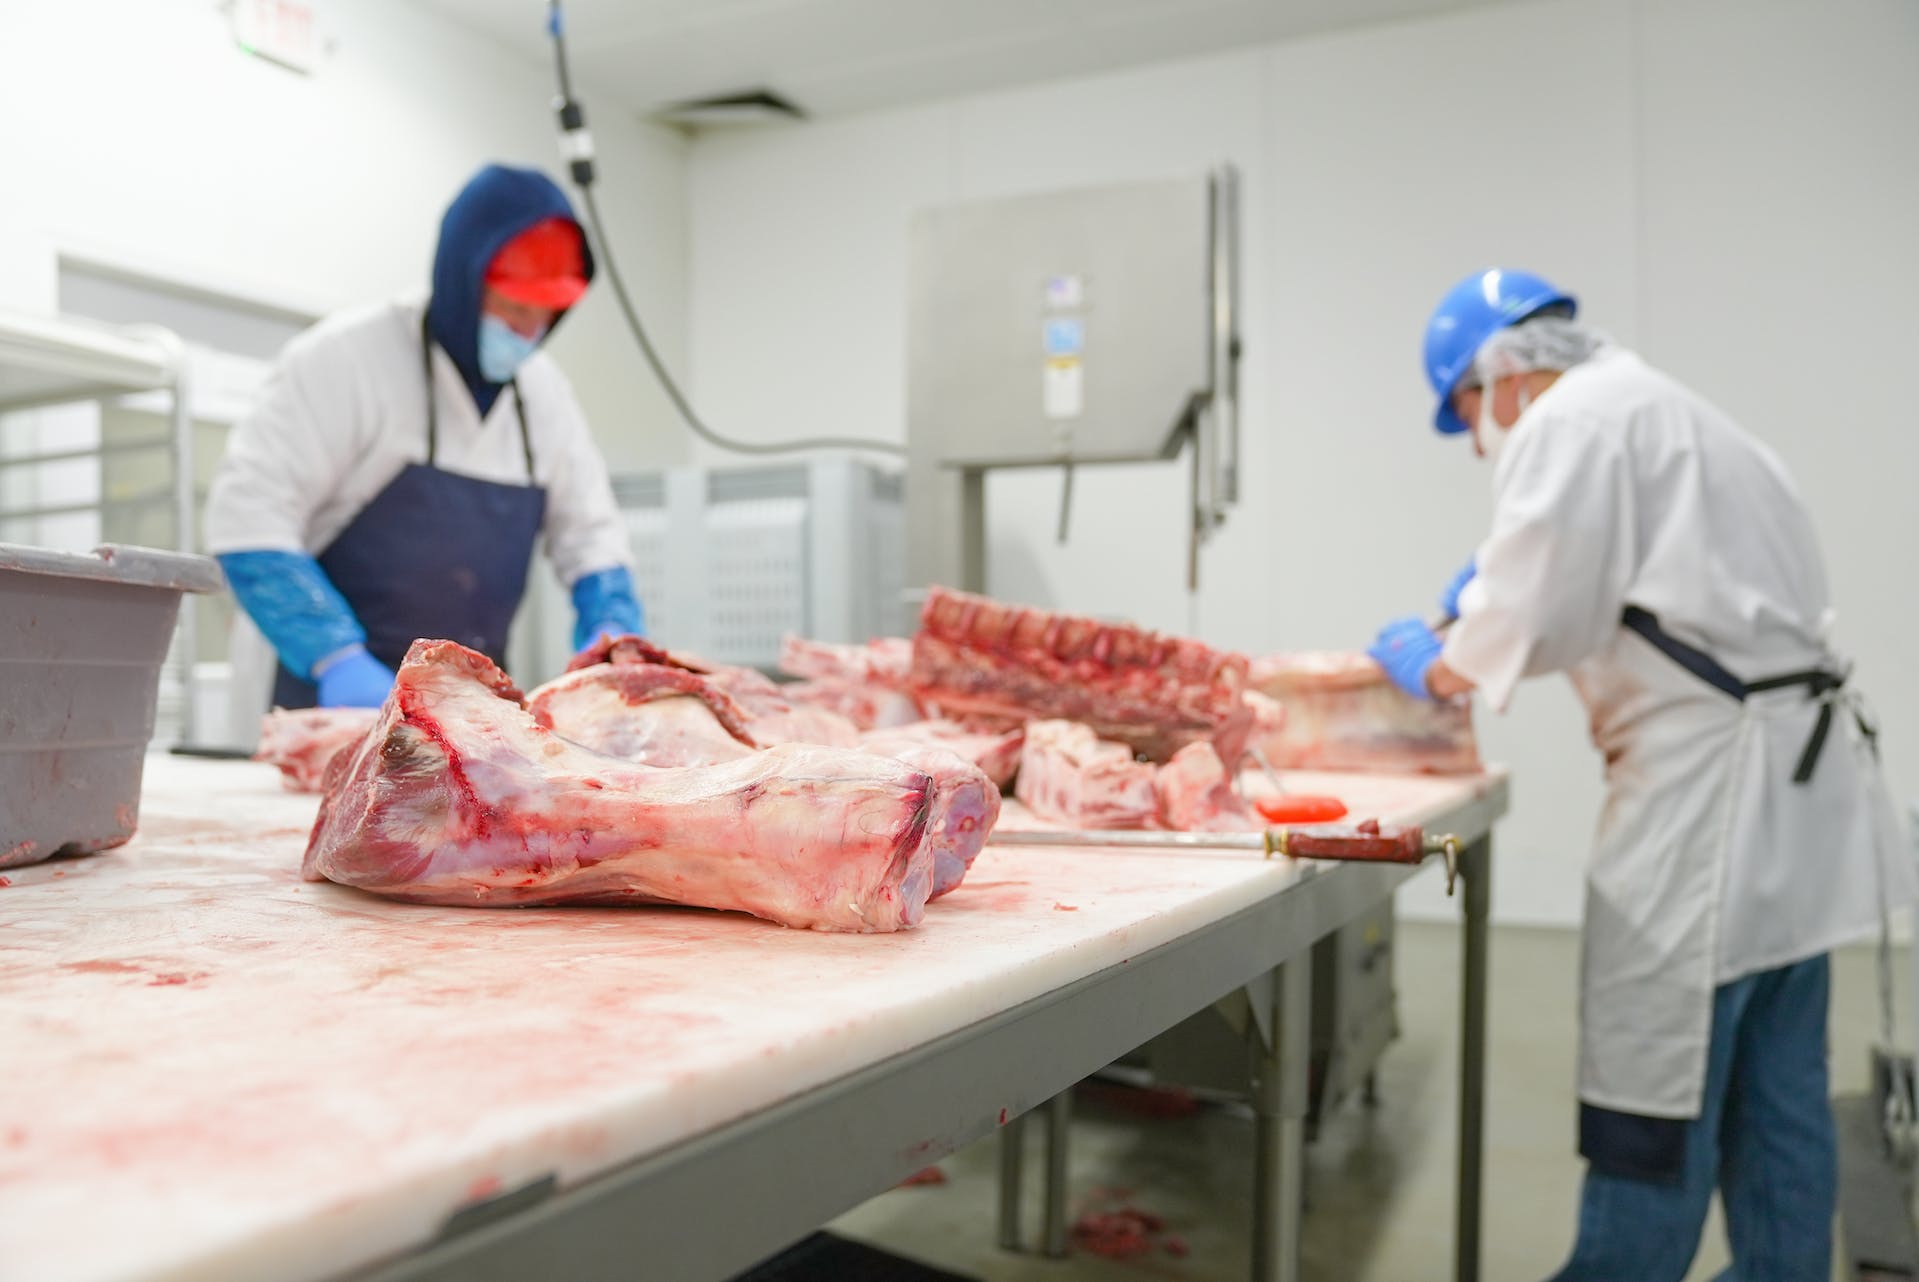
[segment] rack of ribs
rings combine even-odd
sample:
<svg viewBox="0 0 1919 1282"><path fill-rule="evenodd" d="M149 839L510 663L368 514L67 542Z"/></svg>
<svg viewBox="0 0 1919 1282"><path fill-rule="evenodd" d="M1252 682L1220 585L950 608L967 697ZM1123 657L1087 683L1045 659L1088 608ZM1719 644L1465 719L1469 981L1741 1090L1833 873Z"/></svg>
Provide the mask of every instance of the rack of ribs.
<svg viewBox="0 0 1919 1282"><path fill-rule="evenodd" d="M1245 700L1247 659L1128 625L1002 604L987 598L936 587L929 590L913 645L911 682L920 698L955 720L1010 723L1059 718L1089 725L1099 738L1121 742L1152 761L1165 762L1189 742L1213 741L1223 761L1238 762L1252 721Z"/></svg>

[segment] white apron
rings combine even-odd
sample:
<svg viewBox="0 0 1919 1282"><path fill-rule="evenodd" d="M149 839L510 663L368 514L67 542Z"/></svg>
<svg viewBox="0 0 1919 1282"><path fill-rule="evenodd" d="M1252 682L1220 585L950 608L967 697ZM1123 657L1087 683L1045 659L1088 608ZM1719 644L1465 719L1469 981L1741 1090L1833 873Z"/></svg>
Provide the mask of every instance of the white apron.
<svg viewBox="0 0 1919 1282"><path fill-rule="evenodd" d="M1580 1099L1588 1104L1638 1115L1679 1119L1697 1117L1702 1101L1715 988L1736 978L1814 957L1871 929L1888 903L1905 903L1914 893L1911 862L1855 697L1843 688L1815 697L1802 685L1751 694L1742 702L1688 671L1639 634L1622 627L1608 648L1574 669L1572 677L1592 717L1594 742L1606 758L1607 795L1588 871L1581 1001ZM1829 729L1808 780L1795 782L1822 712L1831 706Z"/></svg>

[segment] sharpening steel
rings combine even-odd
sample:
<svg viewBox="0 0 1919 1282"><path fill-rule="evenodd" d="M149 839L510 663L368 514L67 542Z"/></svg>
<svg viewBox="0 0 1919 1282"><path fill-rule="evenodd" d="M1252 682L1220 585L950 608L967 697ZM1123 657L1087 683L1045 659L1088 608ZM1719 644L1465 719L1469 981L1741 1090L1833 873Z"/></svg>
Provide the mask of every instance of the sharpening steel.
<svg viewBox="0 0 1919 1282"><path fill-rule="evenodd" d="M1269 859L1275 854L1298 858L1417 864L1435 853L1446 858L1449 896L1453 891L1461 842L1453 835L1425 835L1419 827L1382 829L1376 821L1356 825L1326 826L1304 829L1274 828L1237 832L1035 830L995 829L990 833L986 844L1007 846L1197 850L1257 850Z"/></svg>

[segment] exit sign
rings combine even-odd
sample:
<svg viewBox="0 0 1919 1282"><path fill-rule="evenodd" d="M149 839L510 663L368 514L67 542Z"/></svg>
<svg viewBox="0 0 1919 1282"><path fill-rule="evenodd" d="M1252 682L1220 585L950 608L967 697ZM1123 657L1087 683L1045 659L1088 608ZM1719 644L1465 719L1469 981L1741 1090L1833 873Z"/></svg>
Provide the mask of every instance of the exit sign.
<svg viewBox="0 0 1919 1282"><path fill-rule="evenodd" d="M310 73L318 60L320 41L313 5L295 0L233 0L232 13L235 41L246 51L301 73Z"/></svg>

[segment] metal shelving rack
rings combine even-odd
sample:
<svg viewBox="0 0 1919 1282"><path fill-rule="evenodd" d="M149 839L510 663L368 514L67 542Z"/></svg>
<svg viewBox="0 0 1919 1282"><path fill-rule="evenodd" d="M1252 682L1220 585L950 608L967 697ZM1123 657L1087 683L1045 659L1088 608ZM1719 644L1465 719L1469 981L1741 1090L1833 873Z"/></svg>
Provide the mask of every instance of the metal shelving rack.
<svg viewBox="0 0 1919 1282"><path fill-rule="evenodd" d="M128 448L169 450L172 459L175 550L195 552L195 472L188 362L185 346L173 332L154 326L109 326L75 318L0 310L0 414L82 402L100 402L140 393L163 391L170 393L169 436L135 444ZM180 612L175 645L180 694L179 724L183 741L196 741L194 666L198 652L196 621L190 604ZM106 455L105 446L0 457L0 468L14 468ZM0 518L35 518L74 510L70 505L0 511Z"/></svg>

